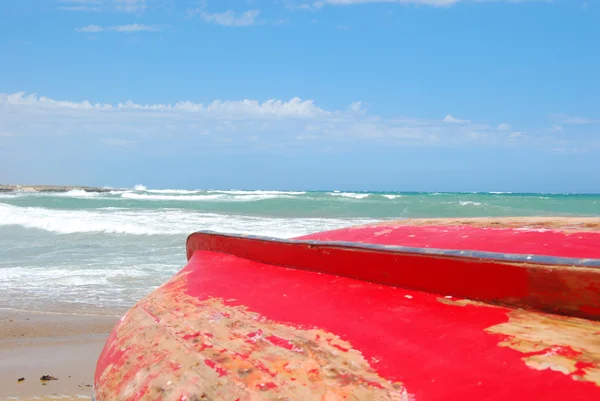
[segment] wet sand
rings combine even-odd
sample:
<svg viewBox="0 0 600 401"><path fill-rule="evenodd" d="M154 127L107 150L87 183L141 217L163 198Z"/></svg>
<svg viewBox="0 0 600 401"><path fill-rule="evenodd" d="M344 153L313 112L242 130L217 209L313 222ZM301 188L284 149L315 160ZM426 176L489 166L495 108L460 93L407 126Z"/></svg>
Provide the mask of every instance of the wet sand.
<svg viewBox="0 0 600 401"><path fill-rule="evenodd" d="M110 331L118 321L118 317L94 316L76 316L23 312L0 310L0 401L10 400L49 399L90 399L92 394L93 375L96 361ZM51 375L59 380L41 381L42 375Z"/></svg>

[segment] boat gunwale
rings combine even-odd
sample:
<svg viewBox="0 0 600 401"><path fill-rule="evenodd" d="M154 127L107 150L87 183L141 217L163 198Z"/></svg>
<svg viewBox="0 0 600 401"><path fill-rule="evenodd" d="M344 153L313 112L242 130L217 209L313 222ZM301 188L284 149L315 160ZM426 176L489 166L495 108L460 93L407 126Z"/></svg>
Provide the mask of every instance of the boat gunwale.
<svg viewBox="0 0 600 401"><path fill-rule="evenodd" d="M245 239L275 243L294 245L303 245L313 248L322 248L331 247L352 250L362 250L420 256L430 256L447 257L459 259L511 263L519 263L554 266L590 268L600 268L600 259L594 258L584 258L562 257L548 255L507 253L462 249L452 249L413 247L398 245L386 245L363 242L316 240L290 239L248 234L224 233L208 230L200 230L194 232L187 237L186 244L188 262L194 253L189 250L190 239L195 235L203 235L216 236L240 239Z"/></svg>

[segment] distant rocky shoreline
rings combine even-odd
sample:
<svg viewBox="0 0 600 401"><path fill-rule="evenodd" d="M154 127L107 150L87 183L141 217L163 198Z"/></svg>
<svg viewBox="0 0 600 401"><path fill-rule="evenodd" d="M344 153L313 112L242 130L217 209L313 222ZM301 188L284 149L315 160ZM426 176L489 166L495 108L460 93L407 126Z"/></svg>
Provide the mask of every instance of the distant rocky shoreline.
<svg viewBox="0 0 600 401"><path fill-rule="evenodd" d="M83 186L70 186L48 185L4 185L0 184L0 192L42 192L61 193L68 192L74 190L81 190L86 192L103 193L109 192L115 190L112 188L102 188Z"/></svg>

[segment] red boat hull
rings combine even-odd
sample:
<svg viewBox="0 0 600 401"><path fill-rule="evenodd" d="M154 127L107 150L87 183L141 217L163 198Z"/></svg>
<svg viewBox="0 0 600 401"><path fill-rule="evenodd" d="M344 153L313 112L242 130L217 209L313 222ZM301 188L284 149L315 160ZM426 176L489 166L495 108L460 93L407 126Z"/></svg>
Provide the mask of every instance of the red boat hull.
<svg viewBox="0 0 600 401"><path fill-rule="evenodd" d="M205 233L191 234L187 246L189 263L179 274L135 305L114 329L98 362L95 380L96 400L425 400L600 400L600 235L589 221L576 226L556 223L540 227L503 223L499 225L473 223L445 224L417 222L375 225L321 233L290 241Z"/></svg>

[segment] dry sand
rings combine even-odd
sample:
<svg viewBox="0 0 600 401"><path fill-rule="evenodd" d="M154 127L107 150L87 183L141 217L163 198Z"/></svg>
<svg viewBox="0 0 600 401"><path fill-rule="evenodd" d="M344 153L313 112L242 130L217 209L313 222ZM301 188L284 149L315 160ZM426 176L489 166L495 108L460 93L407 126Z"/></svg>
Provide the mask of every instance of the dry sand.
<svg viewBox="0 0 600 401"><path fill-rule="evenodd" d="M10 400L71 399L90 399L92 394L93 375L97 358L110 331L118 321L118 317L94 316L73 316L0 310L0 401ZM58 380L43 382L39 379L44 375L55 376ZM19 382L19 378L26 379Z"/></svg>

